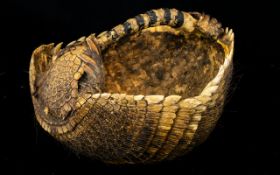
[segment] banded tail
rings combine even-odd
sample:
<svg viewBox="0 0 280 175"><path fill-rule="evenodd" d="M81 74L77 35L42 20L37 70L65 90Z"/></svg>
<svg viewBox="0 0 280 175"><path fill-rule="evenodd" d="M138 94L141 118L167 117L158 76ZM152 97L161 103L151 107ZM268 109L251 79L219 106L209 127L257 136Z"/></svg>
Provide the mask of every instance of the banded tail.
<svg viewBox="0 0 280 175"><path fill-rule="evenodd" d="M122 24L118 25L109 31L106 31L98 35L97 38L99 46L103 49L107 47L110 44L117 41L123 37L129 34L135 33L143 29L150 27L158 26L162 25L166 25L170 26L174 28L179 28L183 26L184 26L188 27L185 29L192 31L194 27L190 24L195 24L196 20L188 13L183 12L175 9L171 9L165 8L166 9L161 9L151 10L143 14L138 15L133 18L128 19L127 21ZM187 20L188 21L188 25L184 25L184 24Z"/></svg>

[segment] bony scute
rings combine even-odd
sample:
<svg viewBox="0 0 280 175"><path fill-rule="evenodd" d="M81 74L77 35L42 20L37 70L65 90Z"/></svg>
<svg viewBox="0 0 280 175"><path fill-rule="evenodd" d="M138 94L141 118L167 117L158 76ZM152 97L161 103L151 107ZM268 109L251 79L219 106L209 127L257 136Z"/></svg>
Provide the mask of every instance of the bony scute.
<svg viewBox="0 0 280 175"><path fill-rule="evenodd" d="M136 16L110 30L97 35L93 34L87 37L83 37L70 43L63 49L61 43L57 45L52 44L39 46L33 53L30 64L30 88L37 121L48 133L74 151L83 155L109 163L122 164L150 163L174 159L187 153L206 139L220 117L228 89L231 73L234 42L234 35L231 29L223 29L217 20L206 15L195 12L185 12L174 9L156 9Z"/></svg>

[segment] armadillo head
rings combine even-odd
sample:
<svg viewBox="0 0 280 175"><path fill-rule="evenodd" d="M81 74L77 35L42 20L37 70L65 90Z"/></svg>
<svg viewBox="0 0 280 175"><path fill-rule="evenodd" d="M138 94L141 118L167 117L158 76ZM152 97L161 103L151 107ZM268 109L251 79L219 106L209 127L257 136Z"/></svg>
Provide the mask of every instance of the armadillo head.
<svg viewBox="0 0 280 175"><path fill-rule="evenodd" d="M86 99L78 97L85 95L88 92L100 92L104 82L104 74L102 60L100 56L98 47L95 43L94 36L92 35L87 38L84 37L67 45L64 49L61 49L62 42L54 47L54 44L42 45L33 51L30 67L30 84L32 97L37 117L41 117L45 121L51 124L60 124L66 121L68 117L81 107L81 101Z"/></svg>

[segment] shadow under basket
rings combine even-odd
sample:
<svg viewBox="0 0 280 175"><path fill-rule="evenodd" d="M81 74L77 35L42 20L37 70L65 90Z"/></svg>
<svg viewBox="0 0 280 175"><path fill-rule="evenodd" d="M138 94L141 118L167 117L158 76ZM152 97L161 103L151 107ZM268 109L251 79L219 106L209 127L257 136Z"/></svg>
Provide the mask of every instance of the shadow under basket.
<svg viewBox="0 0 280 175"><path fill-rule="evenodd" d="M94 34L84 37L72 42L62 49L60 44L56 45L52 44L39 46L33 53L30 65L30 87L37 120L44 129L55 138L76 152L107 163L120 164L149 163L172 159L184 155L197 145L203 142L212 131L222 111L224 102L231 76L234 36L232 30L222 28L217 20L206 15L195 12L191 13L184 12L174 9L156 9L137 16L115 27L96 36Z"/></svg>

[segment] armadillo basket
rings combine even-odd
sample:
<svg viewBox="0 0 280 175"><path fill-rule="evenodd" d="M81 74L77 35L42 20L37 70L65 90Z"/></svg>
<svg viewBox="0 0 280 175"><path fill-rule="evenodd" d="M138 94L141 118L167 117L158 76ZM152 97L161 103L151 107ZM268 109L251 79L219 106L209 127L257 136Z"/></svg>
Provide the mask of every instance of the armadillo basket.
<svg viewBox="0 0 280 175"><path fill-rule="evenodd" d="M98 35L93 34L87 37L83 37L68 44L65 48L61 48L61 43L57 45L52 44L42 45L33 52L30 65L30 81L31 93L37 120L45 131L76 152L109 163L119 164L148 163L174 159L187 153L195 146L203 142L208 136L215 125L221 113L231 75L234 36L232 30L222 28L217 20L206 15L195 12L191 13L184 12L174 9L156 9L134 17L108 31L103 32Z"/></svg>

